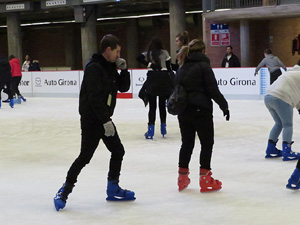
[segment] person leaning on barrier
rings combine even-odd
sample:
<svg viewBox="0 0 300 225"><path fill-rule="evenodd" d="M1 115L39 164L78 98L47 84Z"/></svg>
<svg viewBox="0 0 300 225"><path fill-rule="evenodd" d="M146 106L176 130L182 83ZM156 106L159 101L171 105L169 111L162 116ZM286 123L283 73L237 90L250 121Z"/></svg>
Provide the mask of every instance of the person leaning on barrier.
<svg viewBox="0 0 300 225"><path fill-rule="evenodd" d="M239 59L234 53L233 55L232 46L227 46L226 50L226 54L223 59L222 62L221 67L226 67L224 68L233 67L241 67Z"/></svg>

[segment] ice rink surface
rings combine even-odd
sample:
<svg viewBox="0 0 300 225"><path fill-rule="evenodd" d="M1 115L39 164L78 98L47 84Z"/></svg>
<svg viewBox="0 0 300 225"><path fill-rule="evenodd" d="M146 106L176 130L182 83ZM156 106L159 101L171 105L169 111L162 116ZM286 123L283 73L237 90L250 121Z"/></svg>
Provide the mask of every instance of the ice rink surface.
<svg viewBox="0 0 300 225"><path fill-rule="evenodd" d="M68 169L80 151L80 127L78 109L78 98L28 98L28 102L16 105L14 109L3 103L0 112L0 145L0 225L154 225L270 225L300 225L300 192L286 189L287 181L296 165L296 161L284 162L280 159L264 159L269 131L274 123L262 100L229 100L231 116L230 122L226 121L217 105L214 108L215 142L212 163L213 177L223 182L223 188L220 192L200 193L199 182L199 157L200 145L197 139L190 167L191 185L185 190L178 193L177 186L178 155L181 143L177 118L169 114L167 120L167 136L162 138L159 131L159 119L156 127L154 140L145 140L144 136L147 126L147 110L140 99L119 99L113 118L126 151L120 178L120 187L135 191L137 200L133 202L109 202L105 201L109 154L101 141L90 164L84 168L73 191L70 195L65 208L57 213L53 204L53 197L64 181ZM300 151L300 115L294 110L294 151ZM281 136L279 142L281 147Z"/></svg>

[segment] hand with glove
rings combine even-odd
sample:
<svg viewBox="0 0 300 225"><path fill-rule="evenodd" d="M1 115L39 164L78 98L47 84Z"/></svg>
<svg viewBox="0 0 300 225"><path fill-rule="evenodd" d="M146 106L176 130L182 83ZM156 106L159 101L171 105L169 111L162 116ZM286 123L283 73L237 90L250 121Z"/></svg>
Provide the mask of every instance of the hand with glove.
<svg viewBox="0 0 300 225"><path fill-rule="evenodd" d="M110 136L114 136L115 134L115 129L113 124L112 121L109 121L103 124L103 126L105 131L104 135L108 137Z"/></svg>
<svg viewBox="0 0 300 225"><path fill-rule="evenodd" d="M300 113L300 108L298 111L299 115Z"/></svg>
<svg viewBox="0 0 300 225"><path fill-rule="evenodd" d="M117 68L118 68L122 70L126 70L127 69L127 65L126 60L122 58L118 58L116 61L116 64Z"/></svg>
<svg viewBox="0 0 300 225"><path fill-rule="evenodd" d="M229 121L230 117L230 113L228 109L227 109L223 111L223 115L226 116L226 120Z"/></svg>

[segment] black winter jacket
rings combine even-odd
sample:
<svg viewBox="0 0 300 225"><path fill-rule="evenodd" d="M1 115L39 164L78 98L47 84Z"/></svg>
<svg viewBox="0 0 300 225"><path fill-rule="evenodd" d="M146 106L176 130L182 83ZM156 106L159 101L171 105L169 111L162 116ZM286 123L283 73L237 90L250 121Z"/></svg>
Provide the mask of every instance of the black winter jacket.
<svg viewBox="0 0 300 225"><path fill-rule="evenodd" d="M232 54L232 55L228 61L227 58L227 54L226 54L223 59L221 66L221 67L225 67L227 60L229 64L229 67L241 67L239 59L236 55Z"/></svg>
<svg viewBox="0 0 300 225"><path fill-rule="evenodd" d="M204 108L209 109L212 113L213 108L212 99L217 103L222 111L228 110L228 104L226 100L222 94L219 90L213 71L209 64L209 59L203 54L199 52L192 52L188 57L185 62L183 66L178 69L176 76L176 83L180 83L188 93L188 103L191 107L200 108Z"/></svg>
<svg viewBox="0 0 300 225"><path fill-rule="evenodd" d="M11 69L9 61L5 58L4 57L0 57L0 81L4 83L5 83L11 80L12 78Z"/></svg>
<svg viewBox="0 0 300 225"><path fill-rule="evenodd" d="M113 114L116 103L116 97L118 91L125 92L129 90L130 84L130 73L126 70L122 70L120 74L118 72L116 68L116 64L108 62L100 53L93 55L86 65L84 71L84 76L80 92L79 107L79 112L82 117L91 121L99 122L103 124L110 120L110 118Z"/></svg>

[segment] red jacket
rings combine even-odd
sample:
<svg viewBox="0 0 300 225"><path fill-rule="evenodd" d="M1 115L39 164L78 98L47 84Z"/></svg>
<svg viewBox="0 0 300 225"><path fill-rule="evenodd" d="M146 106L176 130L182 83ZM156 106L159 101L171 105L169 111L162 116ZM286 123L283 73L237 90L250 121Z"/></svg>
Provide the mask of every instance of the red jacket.
<svg viewBox="0 0 300 225"><path fill-rule="evenodd" d="M11 67L11 71L12 77L21 76L22 76L21 70L21 66L19 61L18 58L13 58L13 59L9 61Z"/></svg>

